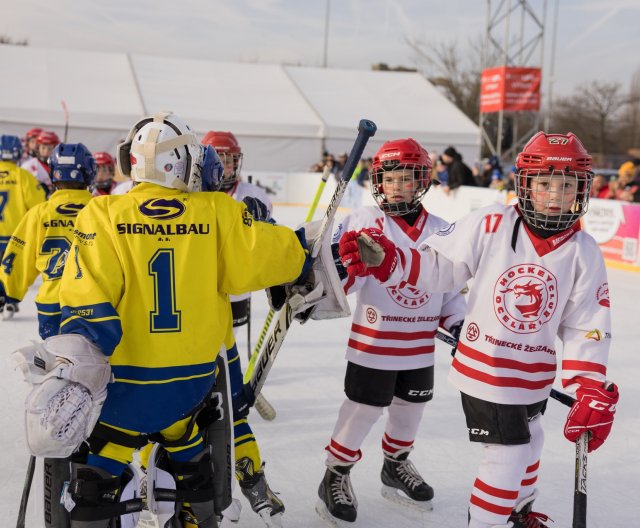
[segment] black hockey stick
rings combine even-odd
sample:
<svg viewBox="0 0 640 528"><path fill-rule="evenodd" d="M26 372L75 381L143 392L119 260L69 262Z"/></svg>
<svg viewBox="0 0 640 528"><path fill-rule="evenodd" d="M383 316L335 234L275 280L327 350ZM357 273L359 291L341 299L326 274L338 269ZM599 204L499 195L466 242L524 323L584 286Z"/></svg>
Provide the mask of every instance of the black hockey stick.
<svg viewBox="0 0 640 528"><path fill-rule="evenodd" d="M31 455L29 459L23 490L20 503L17 521L16 528L25 528L25 523L27 506L35 470L36 458L35 456Z"/></svg>
<svg viewBox="0 0 640 528"><path fill-rule="evenodd" d="M587 494L587 460L589 433L585 431L576 441L575 469L574 490L573 517L572 528L586 528ZM552 388L550 393L550 397L571 408L575 402L574 398L567 394ZM457 340L452 336L438 330L435 336L440 340L453 347L457 347Z"/></svg>
<svg viewBox="0 0 640 528"><path fill-rule="evenodd" d="M328 232L349 182L362 155L369 138L375 135L377 127L372 121L364 119L359 122L358 134L344 167L340 179L324 215L319 232L310 248L312 259L319 254L323 239L330 233ZM293 311L290 303L286 302L280 312L271 332L267 338L258 358L253 373L249 382L251 388L256 396L259 394L287 333L293 318Z"/></svg>

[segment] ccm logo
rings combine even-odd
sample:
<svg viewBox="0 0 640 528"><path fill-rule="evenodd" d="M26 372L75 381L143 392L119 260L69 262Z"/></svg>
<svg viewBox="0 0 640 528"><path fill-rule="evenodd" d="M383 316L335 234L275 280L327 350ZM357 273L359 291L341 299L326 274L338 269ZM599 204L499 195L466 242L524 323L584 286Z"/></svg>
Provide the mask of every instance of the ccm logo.
<svg viewBox="0 0 640 528"><path fill-rule="evenodd" d="M593 400L589 403L589 407L595 410L602 411L608 410L612 413L615 413L616 409L616 404L608 404L604 403Z"/></svg>
<svg viewBox="0 0 640 528"><path fill-rule="evenodd" d="M473 435L488 436L489 436L489 431L483 429L475 428L469 428L469 433Z"/></svg>
<svg viewBox="0 0 640 528"><path fill-rule="evenodd" d="M408 393L409 396L427 396L432 394L433 390L431 389L427 389L429 390L409 390Z"/></svg>

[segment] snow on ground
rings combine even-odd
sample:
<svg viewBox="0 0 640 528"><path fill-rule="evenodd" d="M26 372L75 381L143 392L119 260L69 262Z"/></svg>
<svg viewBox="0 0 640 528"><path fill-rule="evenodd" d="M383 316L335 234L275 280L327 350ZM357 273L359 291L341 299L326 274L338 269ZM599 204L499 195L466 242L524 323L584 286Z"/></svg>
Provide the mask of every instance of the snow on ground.
<svg viewBox="0 0 640 528"><path fill-rule="evenodd" d="M314 512L318 485L324 472L324 448L330 437L343 396L344 354L350 323L349 318L322 322L311 321L304 325L294 323L267 381L264 393L278 412L275 422L265 422L254 412L251 421L266 463L266 473L272 488L280 493L287 509L284 520L287 527L320 527L325 525ZM404 527L465 528L467 504L479 458L480 447L469 443L458 394L445 380L450 361L449 347L437 342L435 398L427 407L411 459L436 492L433 512L422 514L404 509L381 499L379 474L382 463L380 441L384 425L384 416L376 425L363 446L364 458L352 471L352 481L359 503L359 517L353 528ZM590 528L637 527L640 511L638 476L640 471L640 391L638 358L640 275L612 269L609 273L613 318L613 342L608 376L620 386L621 398L612 434L605 445L589 457L589 495L588 520ZM4 474L0 482L0 526L14 526L29 455L25 446L22 409L27 387L5 361L0 361L0 428L1 464ZM543 454L539 483L541 494L534 508L551 516L556 522L550 526L565 528L571 527L572 509L574 447L561 434L568 409L551 399L545 418L546 442ZM14 350L38 338L33 287L22 304L20 313L10 322L0 322L0 352L5 359ZM42 527L41 474L37 471L27 515L27 528ZM264 293L254 294L252 310L252 343L256 342L268 310ZM297 207L276 207L275 216L279 221L293 226L304 218L307 210ZM239 527L259 527L263 524L242 499L243 511ZM246 331L242 330L237 340L243 360L246 354Z"/></svg>

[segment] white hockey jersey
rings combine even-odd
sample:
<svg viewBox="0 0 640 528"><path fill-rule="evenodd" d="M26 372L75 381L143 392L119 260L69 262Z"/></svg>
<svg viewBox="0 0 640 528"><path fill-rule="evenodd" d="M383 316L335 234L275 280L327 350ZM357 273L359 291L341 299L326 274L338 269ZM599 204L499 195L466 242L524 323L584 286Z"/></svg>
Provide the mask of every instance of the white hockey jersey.
<svg viewBox="0 0 640 528"><path fill-rule="evenodd" d="M33 157L29 157L26 161L23 161L20 166L34 175L38 180L38 181L44 185L46 189L52 189L52 183L50 178L48 166L40 161L38 158Z"/></svg>
<svg viewBox="0 0 640 528"><path fill-rule="evenodd" d="M464 318L466 303L458 288L454 293L433 293L427 281L420 286L384 287L373 277L359 277L355 279L350 277L343 281L345 293L357 292L357 305L354 312L350 336L347 347L346 360L366 367L384 370L409 370L427 367L434 365L435 335L439 326L447 329ZM358 209L345 217L334 236L334 242L338 242L342 232L370 227L381 229L387 237L399 246L416 248L431 234L447 227L448 223L423 209L412 227L401 218L385 215L377 206L367 206Z"/></svg>
<svg viewBox="0 0 640 528"><path fill-rule="evenodd" d="M475 279L468 296L468 306L457 352L448 378L461 392L488 401L504 404L531 404L548 398L556 373L556 336L562 341L561 379L563 387L572 393L584 377L604 382L611 335L610 305L606 271L600 250L593 238L581 230L578 223L568 230L546 239L539 238L526 227L516 206L496 204L473 212L432 236L419 249L399 248L399 264L385 284L419 288L429 286L438 291L457 289L471 278Z"/></svg>
<svg viewBox="0 0 640 528"><path fill-rule="evenodd" d="M250 183L239 180L236 183L227 193L231 197L240 202L247 196L256 198L262 202L267 206L270 215L272 214L273 206L266 192L262 188ZM251 293L249 293L245 293L240 295L231 295L230 298L231 302L235 302L250 298Z"/></svg>

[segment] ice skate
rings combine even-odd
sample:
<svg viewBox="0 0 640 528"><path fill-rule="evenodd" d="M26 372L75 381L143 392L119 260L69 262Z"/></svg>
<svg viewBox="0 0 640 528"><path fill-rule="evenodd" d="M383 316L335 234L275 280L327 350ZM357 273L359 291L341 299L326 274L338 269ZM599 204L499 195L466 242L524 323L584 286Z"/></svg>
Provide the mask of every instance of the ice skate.
<svg viewBox="0 0 640 528"><path fill-rule="evenodd" d="M530 496L522 500L517 504L508 520L513 524L513 528L550 528L545 522L552 521L547 515L532 511L532 505L538 495L538 490L536 489Z"/></svg>
<svg viewBox="0 0 640 528"><path fill-rule="evenodd" d="M19 312L19 308L18 304L12 303L6 303L4 307L0 311L3 320L8 320L12 319L15 314Z"/></svg>
<svg viewBox="0 0 640 528"><path fill-rule="evenodd" d="M407 460L410 451L401 451L393 457L385 455L381 475L383 486L381 490L382 496L392 502L402 505L411 507L420 511L431 511L433 507L431 500L434 495L433 489L423 479L411 462Z"/></svg>
<svg viewBox="0 0 640 528"><path fill-rule="evenodd" d="M240 478L239 483L242 492L249 502L253 511L257 513L262 519L267 527L272 528L280 528L283 526L282 521L282 517L285 510L284 504L270 488L266 480L263 469L264 465L258 471L254 471L253 463L249 458L245 457L236 462L236 473Z"/></svg>
<svg viewBox="0 0 640 528"><path fill-rule="evenodd" d="M316 511L321 518L331 526L336 527L344 527L355 521L357 516L357 501L351 485L350 476L350 471L353 465L336 465L332 466L328 466L323 479L318 490L319 499L316 506Z"/></svg>

